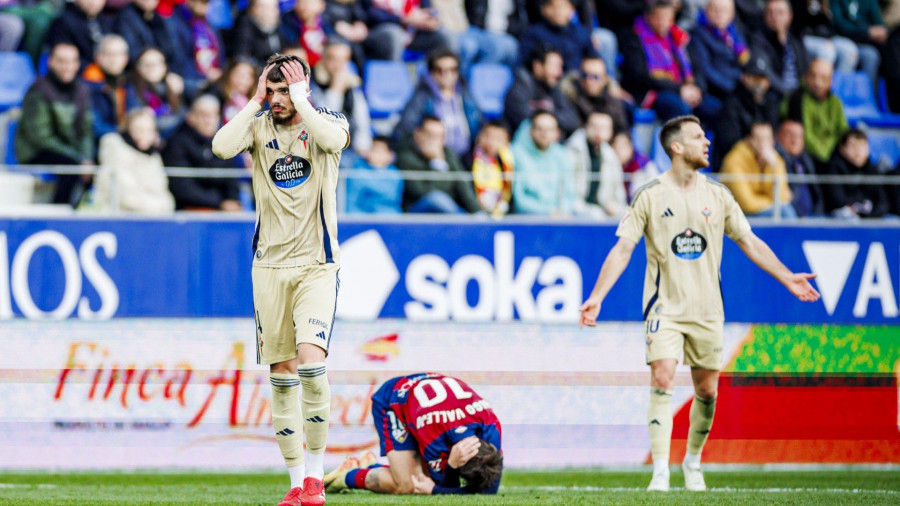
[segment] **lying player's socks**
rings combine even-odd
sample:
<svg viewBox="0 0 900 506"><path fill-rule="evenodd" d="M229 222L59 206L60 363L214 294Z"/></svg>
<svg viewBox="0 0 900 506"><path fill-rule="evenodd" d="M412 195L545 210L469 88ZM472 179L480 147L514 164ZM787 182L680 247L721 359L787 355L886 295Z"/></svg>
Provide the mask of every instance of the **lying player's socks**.
<svg viewBox="0 0 900 506"><path fill-rule="evenodd" d="M301 364L298 368L299 379L302 384L302 406L307 448L310 454L324 454L325 450L329 424L331 400L329 385L324 361L319 363ZM307 469L307 475L321 480L325 476L321 458L311 462Z"/></svg>
<svg viewBox="0 0 900 506"><path fill-rule="evenodd" d="M366 478L369 472L380 467L389 467L376 463L367 468L350 470L345 477L345 483L348 489L365 489Z"/></svg>
<svg viewBox="0 0 900 506"><path fill-rule="evenodd" d="M648 424L650 436L651 453L655 471L661 471L668 468L673 420L671 408L672 391L651 387L648 414Z"/></svg>
<svg viewBox="0 0 900 506"><path fill-rule="evenodd" d="M285 461L291 475L291 488L302 486L305 472L302 468L304 463L303 456L303 426L299 398L299 391L300 380L292 374L270 373L270 382L272 386L272 415L276 439ZM299 478L299 482L295 482L295 474Z"/></svg>
<svg viewBox="0 0 900 506"><path fill-rule="evenodd" d="M687 442L687 453L696 455L699 464L699 456L706 441L713 423L713 419L716 405L716 398L708 399L702 399L695 395L692 404L689 417L690 421L690 427Z"/></svg>

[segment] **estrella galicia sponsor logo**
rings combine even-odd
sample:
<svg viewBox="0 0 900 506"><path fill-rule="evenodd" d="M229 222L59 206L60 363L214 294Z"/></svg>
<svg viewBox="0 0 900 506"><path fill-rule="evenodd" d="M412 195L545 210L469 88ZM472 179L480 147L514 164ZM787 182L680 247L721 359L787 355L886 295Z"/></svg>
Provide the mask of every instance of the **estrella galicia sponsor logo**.
<svg viewBox="0 0 900 506"><path fill-rule="evenodd" d="M671 244L671 248L677 257L687 260L693 260L699 258L703 254L707 247L707 240L700 234L687 227L683 233L676 235Z"/></svg>
<svg viewBox="0 0 900 506"><path fill-rule="evenodd" d="M281 158L277 159L269 170L272 180L277 187L288 189L293 188L302 184L308 179L311 173L311 163L306 159L297 155L288 154Z"/></svg>

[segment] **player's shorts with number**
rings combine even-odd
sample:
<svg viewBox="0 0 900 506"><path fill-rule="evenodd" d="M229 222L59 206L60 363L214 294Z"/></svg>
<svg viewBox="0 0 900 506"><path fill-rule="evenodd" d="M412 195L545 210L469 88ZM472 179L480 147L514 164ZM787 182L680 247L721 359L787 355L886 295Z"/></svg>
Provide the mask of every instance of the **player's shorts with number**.
<svg viewBox="0 0 900 506"><path fill-rule="evenodd" d="M302 343L314 344L328 352L339 286L338 265L331 263L297 267L277 268L253 267L251 271L257 339L257 363L267 365L292 359L297 356L297 346Z"/></svg>
<svg viewBox="0 0 900 506"><path fill-rule="evenodd" d="M722 365L724 323L721 321L678 322L661 319L649 319L645 321L646 357L647 364L662 359L673 359L678 360L683 352L684 364L693 367L712 370L720 370Z"/></svg>
<svg viewBox="0 0 900 506"><path fill-rule="evenodd" d="M417 442L408 432L404 422L391 407L391 398L396 384L405 378L399 377L386 381L372 396L372 416L379 436L381 455L386 456L388 452L396 450L417 450Z"/></svg>

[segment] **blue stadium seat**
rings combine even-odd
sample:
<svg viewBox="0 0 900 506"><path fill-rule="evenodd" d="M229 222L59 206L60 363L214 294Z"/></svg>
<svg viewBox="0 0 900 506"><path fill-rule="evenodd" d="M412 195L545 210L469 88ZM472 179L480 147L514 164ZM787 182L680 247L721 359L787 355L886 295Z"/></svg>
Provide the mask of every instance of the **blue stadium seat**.
<svg viewBox="0 0 900 506"><path fill-rule="evenodd" d="M864 71L850 73L842 72L835 72L832 85L832 92L842 101L844 108L844 113L848 121L852 125L862 122L872 127L880 127L889 128L900 127L900 115L880 112L877 106L874 88L869 76Z"/></svg>
<svg viewBox="0 0 900 506"><path fill-rule="evenodd" d="M6 143L2 151L4 154L3 164L10 165L15 165L17 162L14 151L14 142L16 129L18 124L18 120L10 120L7 124L6 130L3 134L2 142Z"/></svg>
<svg viewBox="0 0 900 506"><path fill-rule="evenodd" d="M891 113L889 106L887 94L887 87L886 82L884 78L879 78L878 97L878 106L881 112L887 113Z"/></svg>
<svg viewBox="0 0 900 506"><path fill-rule="evenodd" d="M867 133L870 150L870 157L873 162L878 165L884 164L892 168L896 166L900 160L900 140L898 140L899 132L875 132L871 131Z"/></svg>
<svg viewBox="0 0 900 506"><path fill-rule="evenodd" d="M657 116L656 112L652 109L646 109L636 108L634 111L634 123L652 123L657 120Z"/></svg>
<svg viewBox="0 0 900 506"><path fill-rule="evenodd" d="M44 76L48 74L48 69L49 51L45 51L40 54L38 63L37 72L39 76Z"/></svg>
<svg viewBox="0 0 900 506"><path fill-rule="evenodd" d="M469 74L469 88L477 104L487 119L495 119L502 115L504 108L504 100L507 92L513 81L512 71L506 65L489 63L476 63L471 68Z"/></svg>
<svg viewBox="0 0 900 506"><path fill-rule="evenodd" d="M20 106L26 92L35 79L35 71L29 55L23 52L0 52L0 88L0 112L11 108Z"/></svg>
<svg viewBox="0 0 900 506"><path fill-rule="evenodd" d="M228 0L210 0L207 13L207 20L213 28L220 29L230 29L233 25L233 19L231 11L231 6Z"/></svg>
<svg viewBox="0 0 900 506"><path fill-rule="evenodd" d="M394 113L400 112L413 93L413 84L406 64L402 62L379 60L370 60L365 63L364 74L364 92L368 101L371 117L376 118L385 118Z"/></svg>

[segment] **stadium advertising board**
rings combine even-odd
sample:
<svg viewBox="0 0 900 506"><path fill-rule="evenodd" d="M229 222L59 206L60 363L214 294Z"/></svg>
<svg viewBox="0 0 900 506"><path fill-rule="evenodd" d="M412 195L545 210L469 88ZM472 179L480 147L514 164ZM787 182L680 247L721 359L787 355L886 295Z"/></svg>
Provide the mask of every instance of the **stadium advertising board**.
<svg viewBox="0 0 900 506"><path fill-rule="evenodd" d="M602 259L615 242L614 225L468 222L376 222L344 221L339 232L342 245L342 286L338 314L342 319L368 321L378 318L402 318L414 321L504 322L516 320L549 323L575 322L578 308L596 278ZM37 220L0 221L0 318L76 318L95 321L118 317L232 317L251 316L250 276L252 223L247 221ZM812 305L797 302L780 285L756 267L727 239L721 276L727 319L734 322L851 323L897 324L900 289L900 229L893 227L757 227L757 231L793 271L816 271L823 303ZM639 321L644 261L643 247L638 248L630 265L605 302L601 320Z"/></svg>
<svg viewBox="0 0 900 506"><path fill-rule="evenodd" d="M0 359L0 468L211 467L280 467L281 459L273 445L268 380L265 368L256 365L249 270L251 221L176 219L172 220L32 219L0 221ZM627 465L648 462L649 444L646 428L647 372L640 306L644 262L642 246L604 305L600 329L577 330L576 313L615 238L612 225L524 223L345 222L341 225L342 287L328 370L333 390L329 464L376 445L368 398L379 383L394 375L430 369L458 376L471 383L496 410L503 424L505 452L510 466ZM856 227L759 227L755 229L791 269L816 271L821 302L801 305L727 240L722 270L726 315L725 364L714 430L704 453L704 462L900 463L898 296L900 292L900 228ZM688 370L680 369L676 379L673 463L683 456L692 393Z"/></svg>
<svg viewBox="0 0 900 506"><path fill-rule="evenodd" d="M282 459L273 442L267 368L255 365L253 319L153 319L53 322L18 319L4 324L4 353L0 355L0 468L279 467ZM329 363L332 392L332 428L329 438L328 466L338 464L346 454L378 448L369 399L379 383L396 375L435 368L466 380L489 402L502 422L505 454L509 466L633 465L648 462L649 446L646 424L647 371L644 361L644 342L639 323L606 323L588 333L569 327L522 322L451 325L393 320L374 323L342 323L336 326ZM704 456L704 462L841 462L900 463L896 371L900 342L881 327L833 326L787 326L727 324L725 336L726 375L722 380L716 423ZM681 367L676 378L673 462L679 462L684 451L692 389L689 370Z"/></svg>

